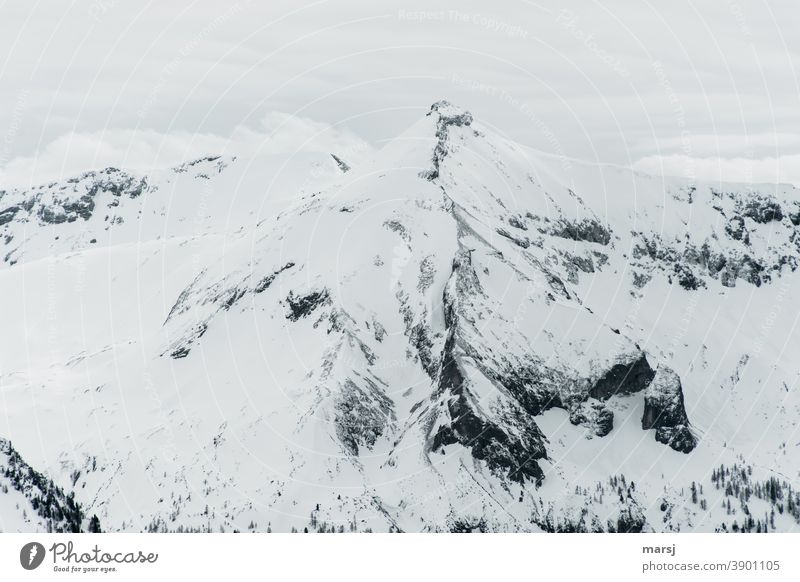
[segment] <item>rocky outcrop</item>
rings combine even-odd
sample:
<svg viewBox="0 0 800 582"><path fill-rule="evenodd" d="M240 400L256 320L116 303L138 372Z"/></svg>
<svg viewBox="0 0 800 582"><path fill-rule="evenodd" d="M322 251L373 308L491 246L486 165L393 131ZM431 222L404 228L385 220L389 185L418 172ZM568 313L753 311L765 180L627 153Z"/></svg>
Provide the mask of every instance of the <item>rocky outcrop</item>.
<svg viewBox="0 0 800 582"><path fill-rule="evenodd" d="M772 195L750 190L723 192L710 188L710 205L721 221L721 229L718 233L715 227L700 239L692 229L669 237L651 232L634 232L633 264L651 273L659 271L665 273L670 283L676 283L688 290L698 290L706 287L710 280L718 280L723 287L735 287L739 280L758 286L768 283L785 272L796 270L800 262L800 256L796 228L800 223L800 206L790 201L782 204Z"/></svg>
<svg viewBox="0 0 800 582"><path fill-rule="evenodd" d="M262 293L270 287L278 275L295 266L295 262L288 262L282 267L270 274L260 279L253 288L253 293Z"/></svg>
<svg viewBox="0 0 800 582"><path fill-rule="evenodd" d="M590 396L599 400L605 400L615 395L628 395L642 391L649 386L655 375L655 371L650 366L645 355L640 353L635 356L629 361L616 364L602 375L594 384L589 391Z"/></svg>
<svg viewBox="0 0 800 582"><path fill-rule="evenodd" d="M636 245L633 250L634 265L641 266L650 272L660 270L666 274L670 283L676 282L686 290L696 290L707 286L706 278L716 279L724 286L734 288L738 279L759 287L772 279L770 272L779 273L785 265L794 270L797 266L797 260L795 256L774 254L768 257L771 262L766 264L761 260L755 258L744 244L739 248L722 248L717 242L708 240L698 247L693 242L681 241L667 242L657 235L648 235L640 234ZM726 226L726 231L732 239L746 243L749 239L743 223L734 218Z"/></svg>
<svg viewBox="0 0 800 582"><path fill-rule="evenodd" d="M740 216L737 215L730 218L725 226L725 233L734 240L740 241L745 244L749 244L749 233L746 227L745 220Z"/></svg>
<svg viewBox="0 0 800 582"><path fill-rule="evenodd" d="M789 211L788 216L791 223L795 226L800 226L800 202L796 201L793 201L792 205L793 209Z"/></svg>
<svg viewBox="0 0 800 582"><path fill-rule="evenodd" d="M547 228L540 229L543 233L571 240L595 243L602 245L608 245L611 241L611 233L609 229L598 220L593 218L586 218L579 220L569 220L562 217Z"/></svg>
<svg viewBox="0 0 800 582"><path fill-rule="evenodd" d="M331 154L331 156L334 160L342 173L345 173L351 170L351 166L342 159L335 154Z"/></svg>
<svg viewBox="0 0 800 582"><path fill-rule="evenodd" d="M17 213L21 210L20 206L11 206L0 212L0 226L4 225L12 221L15 217Z"/></svg>
<svg viewBox="0 0 800 582"><path fill-rule="evenodd" d="M312 291L303 295L297 295L290 291L286 299L290 312L285 316L292 321L296 321L307 316L319 307L330 303L330 298L328 290L324 288L323 289Z"/></svg>
<svg viewBox="0 0 800 582"><path fill-rule="evenodd" d="M395 419L391 401L376 383L367 378L362 378L358 384L352 380L346 380L335 402L335 423L337 436L349 453L353 455L358 455L361 448L371 449L378 438L386 432L388 425Z"/></svg>
<svg viewBox="0 0 800 582"><path fill-rule="evenodd" d="M674 371L667 367L661 365L656 372L655 377L645 391L644 400L644 411L642 419L642 428L646 430L653 429L657 430L655 436L657 441L667 445L677 451L685 453L691 452L698 442L689 427L689 420L685 410L683 393L680 378Z"/></svg>
<svg viewBox="0 0 800 582"><path fill-rule="evenodd" d="M430 441L430 449L435 452L446 446L457 443L469 449L475 458L484 461L491 470L521 484L528 478L538 485L543 481L544 473L536 461L546 458L545 438L536 424L520 407L513 404L497 416L503 417L504 423L497 422L476 405L477 398L470 392L470 381L462 369L461 360L465 356L455 345L455 334L451 334L446 343L444 364L441 371L438 389L440 406L446 408L443 415L433 419L434 426L438 425Z"/></svg>
<svg viewBox="0 0 800 582"><path fill-rule="evenodd" d="M208 329L208 324L203 321L192 326L168 351L170 356L174 359L181 359L187 357L191 351L192 347L201 339Z"/></svg>
<svg viewBox="0 0 800 582"><path fill-rule="evenodd" d="M764 224L774 221L781 221L783 218L783 210L779 203L772 196L762 195L756 193L752 193L744 199L737 200L737 206L741 215L750 218L757 223Z"/></svg>
<svg viewBox="0 0 800 582"><path fill-rule="evenodd" d="M613 423L614 417L613 413L605 407L603 403L593 399L577 402L569 411L569 419L572 424L578 426L584 426L590 429L591 433L596 436L601 437L608 435L613 428Z"/></svg>

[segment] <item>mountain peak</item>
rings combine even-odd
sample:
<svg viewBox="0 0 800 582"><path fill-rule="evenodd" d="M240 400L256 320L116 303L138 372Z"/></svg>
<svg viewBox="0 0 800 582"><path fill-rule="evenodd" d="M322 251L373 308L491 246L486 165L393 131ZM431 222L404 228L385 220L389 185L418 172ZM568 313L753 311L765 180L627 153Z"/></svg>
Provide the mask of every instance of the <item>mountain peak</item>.
<svg viewBox="0 0 800 582"><path fill-rule="evenodd" d="M437 113L441 122L447 125L472 125L473 117L470 112L455 105L446 100L441 100L432 104L428 116L434 113Z"/></svg>
<svg viewBox="0 0 800 582"><path fill-rule="evenodd" d="M439 116L436 122L436 131L435 133L437 141L432 158L432 168L419 174L421 177L430 181L439 177L440 164L447 155L451 148L448 142L449 129L452 127L459 127L470 126L473 121L473 117L471 113L452 104L448 101L444 100L440 100L432 105L427 117L435 113Z"/></svg>

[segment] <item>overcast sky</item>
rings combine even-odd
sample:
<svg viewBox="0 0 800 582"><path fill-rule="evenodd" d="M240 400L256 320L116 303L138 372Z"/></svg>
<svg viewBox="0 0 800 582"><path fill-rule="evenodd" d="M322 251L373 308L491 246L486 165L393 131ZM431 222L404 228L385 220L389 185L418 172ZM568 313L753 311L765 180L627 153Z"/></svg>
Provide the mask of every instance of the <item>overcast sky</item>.
<svg viewBox="0 0 800 582"><path fill-rule="evenodd" d="M0 0L0 186L44 180L93 167L111 165L145 169L207 154L293 151L299 148L358 150L379 146L415 121L435 101L444 97L472 111L477 118L518 141L555 154L701 178L800 182L800 10L795 2L758 0L553 2L501 1L248 1L235 2Z"/></svg>

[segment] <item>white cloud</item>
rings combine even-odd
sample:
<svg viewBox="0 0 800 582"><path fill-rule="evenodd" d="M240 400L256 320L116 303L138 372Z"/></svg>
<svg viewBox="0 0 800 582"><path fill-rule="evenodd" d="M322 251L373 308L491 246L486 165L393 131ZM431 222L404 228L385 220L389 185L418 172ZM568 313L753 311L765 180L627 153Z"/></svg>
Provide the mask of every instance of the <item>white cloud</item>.
<svg viewBox="0 0 800 582"><path fill-rule="evenodd" d="M659 3L563 1L556 6L534 2L485 3L478 0L407 0L398 7L379 2L288 0L234 2L225 7L209 0L142 4L100 0L90 5L49 0L33 3L18 0L5 9L0 24L0 51L5 61L0 76L0 178L37 182L99 165L154 166L220 151L278 151L304 144L307 139L358 148L358 139L334 124L343 119L351 130L376 144L391 138L416 120L432 102L444 97L472 111L476 118L531 147L594 161L627 164L641 156L649 168L683 169L684 160L654 158L680 154L696 159L697 173L709 166L732 166L734 178L743 176L738 158L746 158L759 179L795 179L787 165L800 150L800 110L797 106L797 69L800 35L793 34L794 5L773 3L767 11L754 2ZM298 111L313 120L299 120L269 111Z"/></svg>
<svg viewBox="0 0 800 582"><path fill-rule="evenodd" d="M662 156L655 155L641 158L633 165L634 169L651 174L677 176L706 181L721 182L766 183L789 183L800 186L800 154L755 159L738 157L727 158L719 157L692 157L678 154Z"/></svg>
<svg viewBox="0 0 800 582"><path fill-rule="evenodd" d="M647 141L642 143L639 147L644 150L666 152L671 154L677 151L686 153L686 149L695 157L713 157L717 156L732 157L755 151L779 151L800 146L800 134L794 133L778 133L764 132L762 133L740 134L721 133L717 134L688 134L681 136L674 136Z"/></svg>
<svg viewBox="0 0 800 582"><path fill-rule="evenodd" d="M368 154L372 149L370 145L351 131L307 118L279 112L267 114L255 129L244 126L237 126L230 137L211 134L180 132L163 133L153 130L114 129L85 133L72 132L60 136L41 149L37 155L16 157L0 168L0 183L3 187L26 186L70 176L86 170L111 166L146 171L152 169L172 166L204 156L221 154L247 156L263 154L289 154L314 151L338 154L351 161L356 161Z"/></svg>

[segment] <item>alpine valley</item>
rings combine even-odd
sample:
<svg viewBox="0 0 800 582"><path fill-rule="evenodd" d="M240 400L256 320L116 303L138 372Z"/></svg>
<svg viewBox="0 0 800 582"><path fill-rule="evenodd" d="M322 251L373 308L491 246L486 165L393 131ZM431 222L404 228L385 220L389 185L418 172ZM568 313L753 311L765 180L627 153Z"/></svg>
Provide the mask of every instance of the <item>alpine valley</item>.
<svg viewBox="0 0 800 582"><path fill-rule="evenodd" d="M0 190L0 528L4 531L449 531L620 532L675 531L800 531L800 341L798 299L800 288L800 192L794 186L688 182L534 152L499 135L461 108L440 100L409 129L360 163L348 151L245 158L209 157L147 175L110 167L39 187Z"/></svg>

